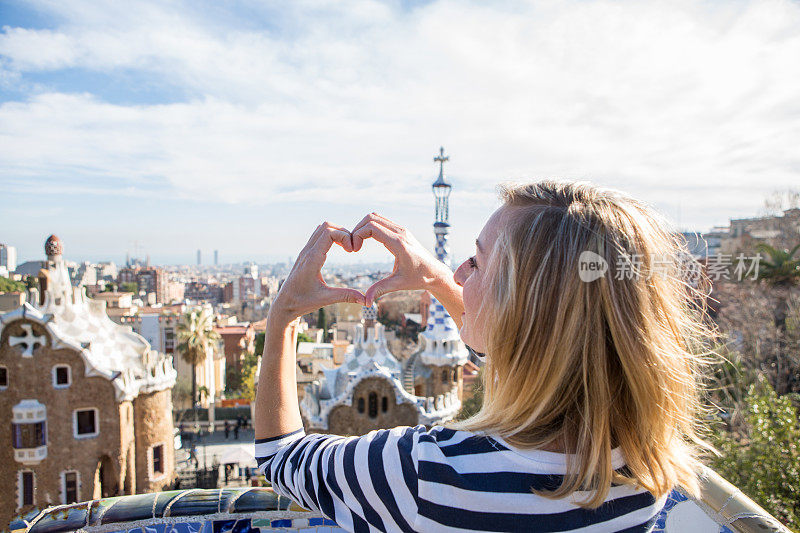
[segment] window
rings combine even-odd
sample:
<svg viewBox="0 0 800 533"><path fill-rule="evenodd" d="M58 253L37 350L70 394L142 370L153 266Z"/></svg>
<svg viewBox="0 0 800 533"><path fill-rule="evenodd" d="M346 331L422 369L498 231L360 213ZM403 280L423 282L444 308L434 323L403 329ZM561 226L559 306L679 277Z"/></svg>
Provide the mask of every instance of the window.
<svg viewBox="0 0 800 533"><path fill-rule="evenodd" d="M53 369L53 384L54 388L66 388L70 386L71 382L71 371L69 366L65 365L56 365Z"/></svg>
<svg viewBox="0 0 800 533"><path fill-rule="evenodd" d="M378 400L376 392L371 392L368 397L368 415L371 419L377 417L378 411Z"/></svg>
<svg viewBox="0 0 800 533"><path fill-rule="evenodd" d="M173 328L168 328L164 330L164 336L165 340L164 343L165 353L173 353L175 344L175 336Z"/></svg>
<svg viewBox="0 0 800 533"><path fill-rule="evenodd" d="M25 449L36 448L46 445L46 421L42 421L34 423L12 423L12 447L18 449Z"/></svg>
<svg viewBox="0 0 800 533"><path fill-rule="evenodd" d="M34 474L30 471L21 471L19 478L19 506L22 507L29 506L34 504Z"/></svg>
<svg viewBox="0 0 800 533"><path fill-rule="evenodd" d="M443 369L441 375L441 379L442 383L448 383L449 379L448 378L448 374L447 369Z"/></svg>
<svg viewBox="0 0 800 533"><path fill-rule="evenodd" d="M0 366L0 390L6 389L8 385L8 375L7 368L2 366Z"/></svg>
<svg viewBox="0 0 800 533"><path fill-rule="evenodd" d="M363 397L359 397L358 400L358 412L363 414L365 410L365 402Z"/></svg>
<svg viewBox="0 0 800 533"><path fill-rule="evenodd" d="M164 474L163 457L163 445L158 445L153 447L152 451L153 457L153 462L152 462L154 474Z"/></svg>
<svg viewBox="0 0 800 533"><path fill-rule="evenodd" d="M388 408L388 398L385 396L383 396L382 399L382 412L387 412Z"/></svg>
<svg viewBox="0 0 800 533"><path fill-rule="evenodd" d="M90 409L74 410L74 434L75 438L87 438L96 436L98 434L97 419L97 409L94 408Z"/></svg>
<svg viewBox="0 0 800 533"><path fill-rule="evenodd" d="M65 472L62 474L63 480L64 493L63 502L65 504L74 503L79 501L78 494L78 476L77 472Z"/></svg>

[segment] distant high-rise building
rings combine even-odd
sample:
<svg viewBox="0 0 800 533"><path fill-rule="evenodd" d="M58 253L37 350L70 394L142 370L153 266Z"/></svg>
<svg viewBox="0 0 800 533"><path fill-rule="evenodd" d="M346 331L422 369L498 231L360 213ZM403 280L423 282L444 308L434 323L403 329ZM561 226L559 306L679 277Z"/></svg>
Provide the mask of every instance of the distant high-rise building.
<svg viewBox="0 0 800 533"><path fill-rule="evenodd" d="M170 290L167 273L162 269L155 267L144 268L138 265L133 267L127 267L119 270L117 280L120 287L125 283L134 283L138 286L139 290L148 293L155 293L156 303L169 303L171 300Z"/></svg>
<svg viewBox="0 0 800 533"><path fill-rule="evenodd" d="M201 256L201 251L199 248L197 251L197 264L199 267L202 263Z"/></svg>
<svg viewBox="0 0 800 533"><path fill-rule="evenodd" d="M218 250L214 250L214 266L218 266L218 262L219 254Z"/></svg>
<svg viewBox="0 0 800 533"><path fill-rule="evenodd" d="M0 244L0 267L5 267L9 273L16 270L17 262L17 255L15 247L4 244Z"/></svg>

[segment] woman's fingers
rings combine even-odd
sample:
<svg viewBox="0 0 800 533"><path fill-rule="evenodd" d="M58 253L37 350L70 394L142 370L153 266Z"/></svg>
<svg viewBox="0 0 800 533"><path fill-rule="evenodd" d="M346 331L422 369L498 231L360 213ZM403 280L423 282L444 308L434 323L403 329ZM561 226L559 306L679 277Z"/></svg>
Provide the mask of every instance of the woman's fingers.
<svg viewBox="0 0 800 533"><path fill-rule="evenodd" d="M393 291L406 289L405 284L401 278L395 275L391 275L388 277L378 281L368 288L365 294L366 306L371 306L376 298Z"/></svg>
<svg viewBox="0 0 800 533"><path fill-rule="evenodd" d="M353 247L352 238L350 232L343 228L328 227L323 233L318 242L320 246L325 246L325 253L329 250L332 243L338 243L346 252L353 252Z"/></svg>
<svg viewBox="0 0 800 533"><path fill-rule="evenodd" d="M355 289L335 287L326 287L323 296L323 302L320 306L328 305L341 302L353 303L357 303L361 305L365 305L365 296L359 291Z"/></svg>
<svg viewBox="0 0 800 533"><path fill-rule="evenodd" d="M403 227L375 213L370 213L363 218L354 228L351 232L353 236L353 251L360 251L364 239L357 237L357 232L369 223L375 223L380 225L395 233L399 234L405 231Z"/></svg>
<svg viewBox="0 0 800 533"><path fill-rule="evenodd" d="M396 256L402 252L402 248L400 236L396 233L382 225L374 221L368 222L352 233L353 243L355 251L359 250L363 241L369 238L373 238L384 245L392 254Z"/></svg>

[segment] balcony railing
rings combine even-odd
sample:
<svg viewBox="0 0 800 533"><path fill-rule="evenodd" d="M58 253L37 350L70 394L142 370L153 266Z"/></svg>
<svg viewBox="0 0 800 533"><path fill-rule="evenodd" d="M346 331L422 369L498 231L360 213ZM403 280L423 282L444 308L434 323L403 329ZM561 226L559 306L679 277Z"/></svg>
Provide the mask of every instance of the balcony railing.
<svg viewBox="0 0 800 533"><path fill-rule="evenodd" d="M51 533L79 530L88 533L259 533L267 531L314 531L325 533L345 531L323 516L298 507L294 502L273 492L270 488L242 488L238 489L194 489L108 498L49 508L37 514L12 522L10 528L12 532ZM653 529L654 533L764 533L771 532L790 533L787 529L737 489L709 469L704 476L702 496L699 500L690 499L678 490L672 492Z"/></svg>

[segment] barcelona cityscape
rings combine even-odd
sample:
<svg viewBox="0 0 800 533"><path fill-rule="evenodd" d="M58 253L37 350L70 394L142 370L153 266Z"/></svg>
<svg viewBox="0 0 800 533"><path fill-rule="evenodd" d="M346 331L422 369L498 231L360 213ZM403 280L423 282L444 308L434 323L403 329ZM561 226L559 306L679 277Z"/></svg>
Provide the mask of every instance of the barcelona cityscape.
<svg viewBox="0 0 800 533"><path fill-rule="evenodd" d="M800 119L800 3L788 0L726 2L459 2L444 0L326 2L21 2L0 0L0 417L0 532L257 533L267 531L583 531L710 532L800 531Z"/></svg>

